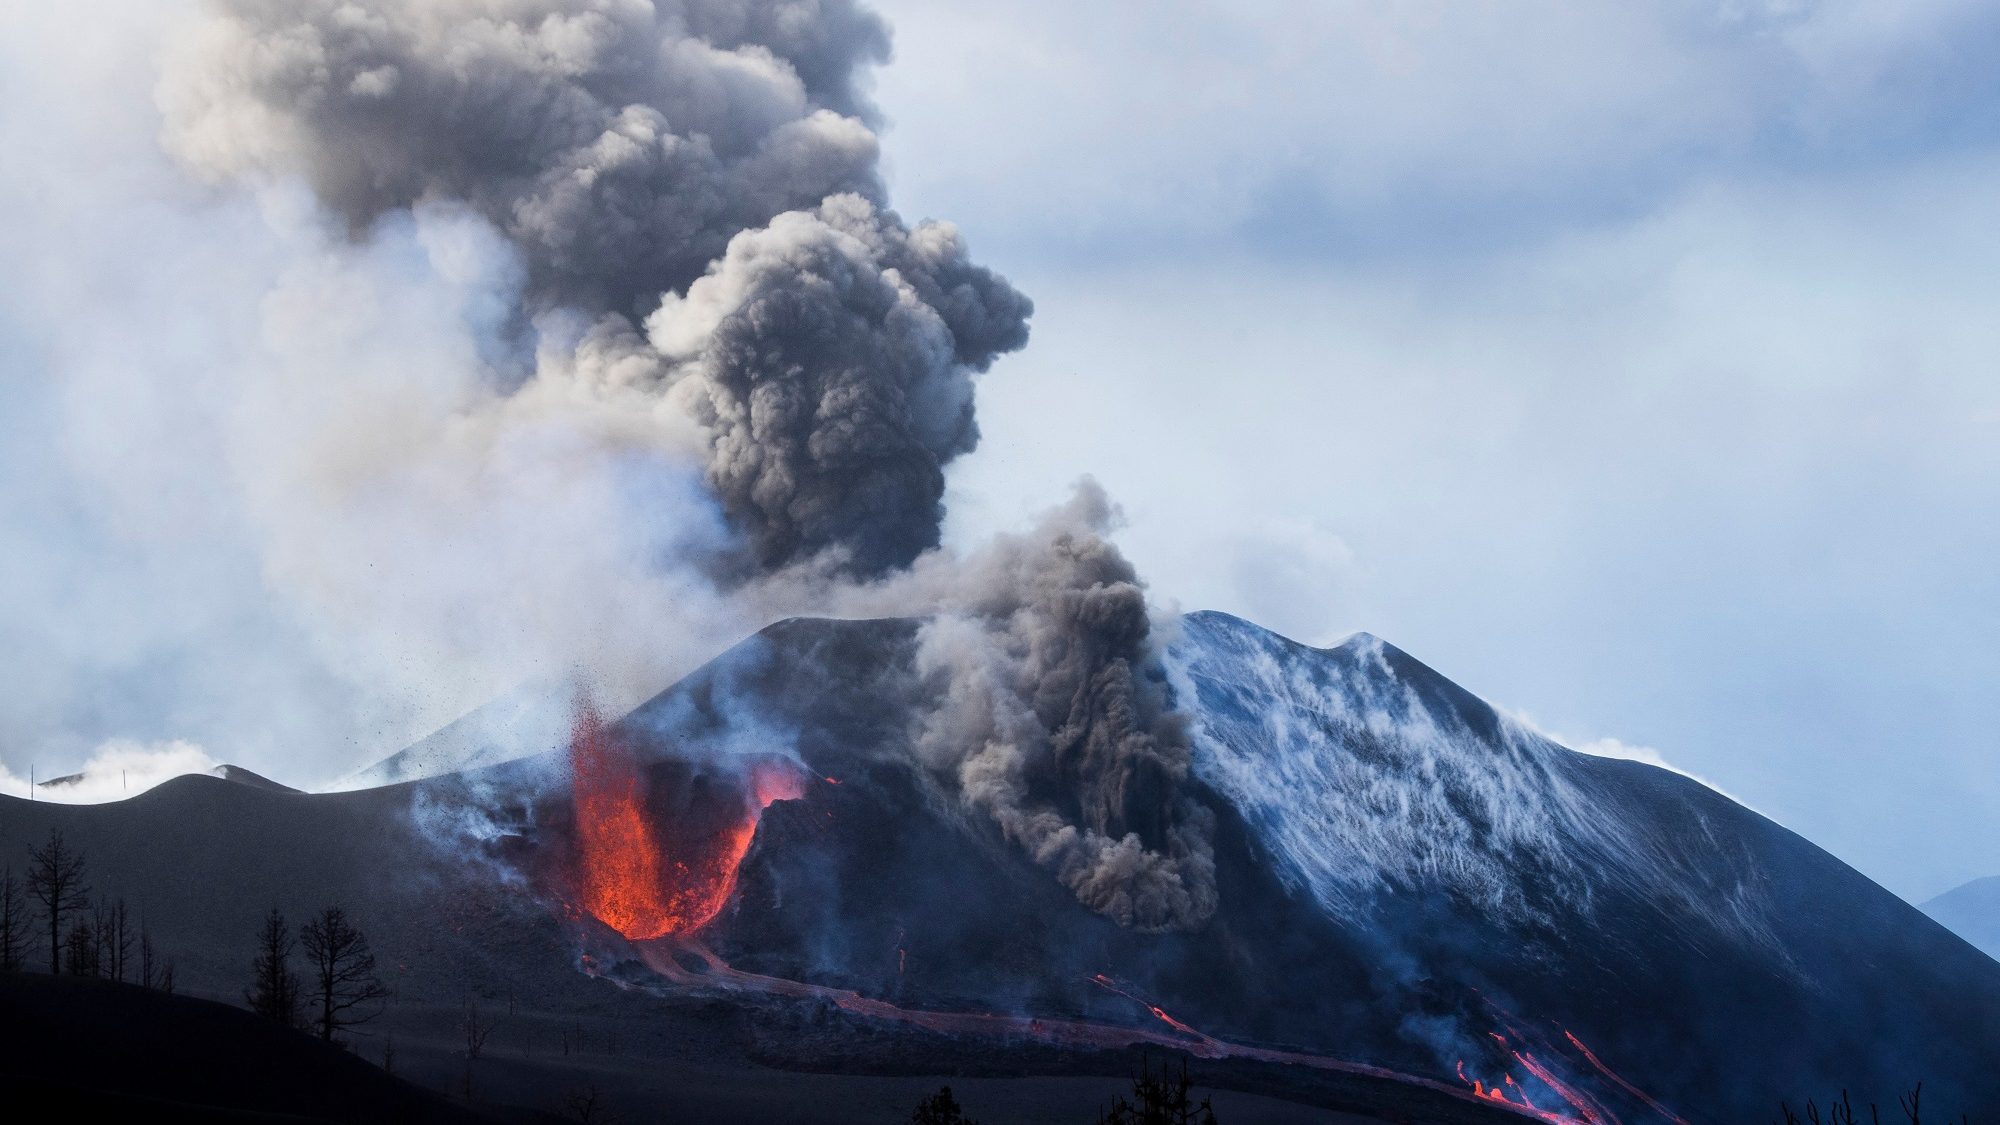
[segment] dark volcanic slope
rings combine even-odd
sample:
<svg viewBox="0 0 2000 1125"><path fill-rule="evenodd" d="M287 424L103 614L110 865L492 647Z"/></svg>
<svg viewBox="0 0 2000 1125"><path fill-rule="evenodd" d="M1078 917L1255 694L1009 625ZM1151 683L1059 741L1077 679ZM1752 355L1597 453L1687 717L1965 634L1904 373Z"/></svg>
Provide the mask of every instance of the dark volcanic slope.
<svg viewBox="0 0 2000 1125"><path fill-rule="evenodd" d="M918 1011L1015 1013L1168 1030L1146 1003L1216 1039L1374 1064L1442 1082L1530 1080L1521 1055L1636 1122L1660 1117L1628 1083L1696 1121L1756 1118L1778 1099L1844 1087L1878 1101L1922 1078L1928 1105L1973 1111L2000 1103L2000 966L1805 841L1692 781L1645 765L1579 756L1514 723L1397 649L1364 635L1326 651L1303 647L1223 614L1187 617L1169 662L1172 690L1197 727L1196 794L1214 810L1220 910L1196 932L1136 935L1085 909L912 754L911 622L797 620L770 627L640 708L613 729L643 757L656 817L670 820L751 757L791 756L819 779L766 809L729 906L698 937L738 970L852 990ZM82 808L0 803L0 847L17 856L56 823L89 853L99 891L126 896L198 985L228 996L242 984L257 917L274 902L296 916L332 900L360 915L411 1002L454 1005L471 993L617 1024L660 1057L837 1069L1064 1071L1091 1064L1016 1037L962 1046L831 1011L824 1001L678 996L612 935L562 917L567 772L561 755L545 755L464 775L318 798L190 777L123 804ZM1292 1073L1265 1060L1209 1064L1222 1082L1350 1107L1384 1096L1381 1087L1326 1071ZM580 940L600 974L642 986L627 992L577 970ZM1465 1110L1420 1098L1403 1112L1443 1120Z"/></svg>
<svg viewBox="0 0 2000 1125"><path fill-rule="evenodd" d="M1577 755L1514 723L1399 650L1366 635L1329 650L1308 649L1223 614L1188 617L1172 661L1177 695L1199 722L1197 781L1216 810L1222 910L1197 933L1137 936L1084 911L911 764L901 674L907 623L791 622L775 627L630 717L664 744L740 751L791 743L816 772L841 778L840 787L770 809L734 908L715 925L711 940L741 967L828 981L921 1005L984 1005L1047 1013L1131 1018L1131 1001L1078 982L1101 971L1213 1036L1294 1046L1448 1078L1458 1059L1478 1060L1494 1081L1510 1061L1486 1044L1508 1025L1562 1046L1567 1029L1623 1077L1698 1119L1761 1113L1777 1097L1846 1086L1882 1100L1921 1077L1942 1105L2000 1105L2000 1084L1984 1061L2000 1055L2000 968L1930 920L1803 839L1686 778L1642 764Z"/></svg>
<svg viewBox="0 0 2000 1125"><path fill-rule="evenodd" d="M1310 650L1223 614L1195 614L1179 649L1180 686L1204 725L1202 773L1248 818L1286 881L1407 966L1405 976L1464 980L1488 989L1519 1013L1568 1026L1629 1077L1705 1117L1760 1114L1777 1094L1847 1087L1879 1100L1922 1077L1940 1107L2000 1106L2000 966L1809 842L1691 780L1644 764L1576 755L1517 725L1401 651L1364 634L1330 650Z"/></svg>

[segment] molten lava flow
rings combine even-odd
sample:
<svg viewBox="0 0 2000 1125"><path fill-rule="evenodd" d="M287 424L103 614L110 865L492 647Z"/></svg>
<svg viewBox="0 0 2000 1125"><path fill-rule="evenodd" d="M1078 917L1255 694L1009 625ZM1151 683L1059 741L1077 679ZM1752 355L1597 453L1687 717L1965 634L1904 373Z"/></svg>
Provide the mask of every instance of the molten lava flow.
<svg viewBox="0 0 2000 1125"><path fill-rule="evenodd" d="M1174 1018L1159 1007L1144 1000L1120 987L1109 977L1099 972L1087 979L1104 989L1131 1000L1147 1010L1154 1017L1176 1030L1190 1036L1206 1040L1207 1036L1188 1025Z"/></svg>
<svg viewBox="0 0 2000 1125"><path fill-rule="evenodd" d="M695 931L717 917L734 892L739 867L753 840L761 811L774 801L799 797L804 790L796 772L770 762L752 766L741 810L719 829L689 837L685 827L662 823L650 812L637 762L629 749L588 705L580 707L571 740L577 854L575 880L583 909L631 940L646 940Z"/></svg>
<svg viewBox="0 0 2000 1125"><path fill-rule="evenodd" d="M1574 1054L1564 1050L1562 1044L1512 1016L1481 994L1481 1000L1509 1034L1486 1033L1506 1055L1567 1106L1568 1114L1545 1112L1528 1100L1525 1088L1510 1075L1503 1077L1504 1086L1490 1086L1466 1074L1463 1060L1457 1066L1459 1080L1472 1088L1475 1096L1517 1104L1549 1121L1584 1122L1594 1125L1619 1125L1619 1117L1600 1099L1563 1076L1562 1070L1574 1069L1577 1054L1591 1068L1637 1102L1673 1125L1687 1125L1687 1121L1649 1094L1606 1066L1596 1054L1571 1032L1558 1028ZM1521 1101L1516 1103L1505 1096L1510 1088Z"/></svg>
<svg viewBox="0 0 2000 1125"><path fill-rule="evenodd" d="M1650 1095L1607 1067L1594 1052L1572 1033L1565 1029L1563 1033L1565 1037L1599 1073L1676 1125L1688 1125L1687 1121L1658 1101Z"/></svg>
<svg viewBox="0 0 2000 1125"><path fill-rule="evenodd" d="M847 989L736 970L695 936L638 944L639 959L672 986L804 998L825 1002L856 1016L920 1028L939 1034L1026 1037L1079 1049L1111 1050L1137 1046L1164 1047L1208 1059L1236 1058L1343 1073L1396 1082L1497 1108L1552 1125L1617 1125L1618 1119L1594 1099L1560 1079L1527 1050L1515 1050L1503 1036L1492 1035L1501 1048L1568 1103L1567 1112L1539 1108L1511 1074L1494 1087L1468 1076L1461 1060L1456 1074L1464 1086L1368 1064L1296 1051L1238 1043L1212 1037L1173 1018L1102 973L1086 978L1090 983L1132 1000L1168 1026L1167 1030L1022 1015L906 1008ZM1519 1039L1533 1038L1510 1026Z"/></svg>

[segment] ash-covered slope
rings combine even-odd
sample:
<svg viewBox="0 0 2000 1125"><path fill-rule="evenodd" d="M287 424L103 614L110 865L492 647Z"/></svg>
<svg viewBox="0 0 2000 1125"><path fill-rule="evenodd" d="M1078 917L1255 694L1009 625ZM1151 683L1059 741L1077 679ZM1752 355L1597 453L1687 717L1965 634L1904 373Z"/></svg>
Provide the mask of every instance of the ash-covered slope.
<svg viewBox="0 0 2000 1125"><path fill-rule="evenodd" d="M1689 779L1640 763L1577 755L1520 726L1396 648L1364 634L1328 650L1310 649L1223 614L1190 616L1173 660L1183 703L1199 717L1199 773L1247 822L1288 889L1379 944L1379 965L1408 979L1457 979L1504 995L1517 1012L1559 1022L1620 1063L1624 1075L1689 1105L1692 1118L1761 1112L1772 1095L1844 1086L1886 1101L1891 1090L1924 1079L1941 1104L1969 1108L2000 1105L2000 1082L1985 1061L2000 1056L2000 968L1943 928L1802 838Z"/></svg>
<svg viewBox="0 0 2000 1125"><path fill-rule="evenodd" d="M2000 1056L2000 970L1968 945L1806 841L1693 781L1648 765L1578 755L1513 722L1399 650L1365 635L1326 651L1307 648L1223 614L1188 616L1168 661L1179 704L1196 723L1195 789L1216 812L1220 910L1197 931L1139 936L1080 908L918 767L908 747L908 623L797 621L776 626L630 716L625 725L667 743L742 750L791 744L813 771L841 783L768 809L734 903L706 936L738 968L839 984L908 1004L1131 1019L1137 995L1207 1035L1238 1043L1276 1044L1451 1080L1460 1067L1483 1084L1526 1078L1519 1045L1533 1044L1559 1080L1604 1091L1605 1104L1633 1106L1619 1079L1696 1121L1764 1112L1773 1099L1844 1086L1882 1100L1921 1078L1939 1105L2000 1105L1987 1059ZM1091 986L1099 972L1122 983L1118 993Z"/></svg>

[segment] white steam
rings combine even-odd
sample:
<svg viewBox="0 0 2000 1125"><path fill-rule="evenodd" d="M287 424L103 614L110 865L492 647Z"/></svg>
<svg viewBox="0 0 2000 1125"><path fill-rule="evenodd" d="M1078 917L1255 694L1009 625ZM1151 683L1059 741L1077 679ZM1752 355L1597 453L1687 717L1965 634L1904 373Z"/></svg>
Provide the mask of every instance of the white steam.
<svg viewBox="0 0 2000 1125"><path fill-rule="evenodd" d="M125 739L104 742L91 753L79 771L52 778L47 776L19 777L0 764L0 793L33 800L70 804L91 804L122 800L136 796L164 782L183 775L213 773L221 766L202 747L182 741L149 744Z"/></svg>

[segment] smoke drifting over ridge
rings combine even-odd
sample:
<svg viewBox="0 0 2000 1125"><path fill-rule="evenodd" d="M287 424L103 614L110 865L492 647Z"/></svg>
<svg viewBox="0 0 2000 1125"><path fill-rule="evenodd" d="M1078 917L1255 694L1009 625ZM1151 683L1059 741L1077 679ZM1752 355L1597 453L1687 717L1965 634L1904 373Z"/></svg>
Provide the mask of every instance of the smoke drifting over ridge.
<svg viewBox="0 0 2000 1125"><path fill-rule="evenodd" d="M1143 588L1105 535L1112 509L1092 484L1033 532L960 556L939 550L945 465L975 447L974 377L1027 339L1028 300L971 259L949 223L906 223L886 206L862 75L888 51L881 21L853 3L590 0L434 0L428 3L217 0L175 40L158 93L167 150L199 180L258 197L289 263L259 302L263 347L234 391L231 457L270 580L315 618L323 647L388 676L445 679L506 649L511 672L577 668L618 697L654 690L690 656L784 613L929 613L917 659L927 689L914 737L939 782L1048 868L1090 907L1150 930L1200 923L1215 907L1208 813L1181 793L1189 746L1160 686Z"/></svg>

